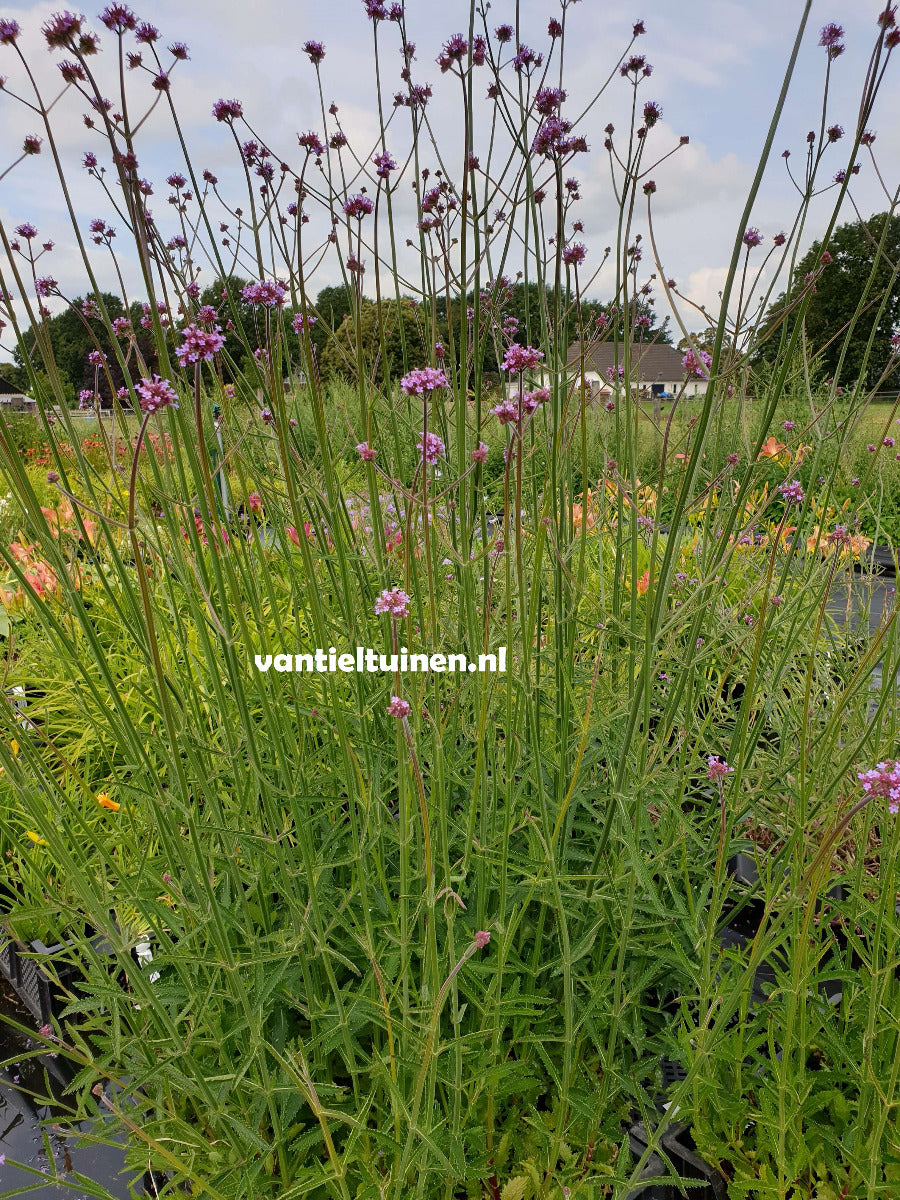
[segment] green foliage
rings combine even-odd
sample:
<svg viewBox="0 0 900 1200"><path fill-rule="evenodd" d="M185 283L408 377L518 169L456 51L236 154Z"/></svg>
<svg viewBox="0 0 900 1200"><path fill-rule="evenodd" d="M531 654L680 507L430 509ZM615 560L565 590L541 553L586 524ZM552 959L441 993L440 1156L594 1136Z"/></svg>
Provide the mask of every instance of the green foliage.
<svg viewBox="0 0 900 1200"><path fill-rule="evenodd" d="M800 314L789 316L782 325L780 318L786 305L800 297L809 287L808 280L814 273L816 285L805 309L804 325L810 355L820 355L823 370L829 377L838 377L846 389L858 380L864 388L895 389L900 383L900 367L892 354L891 337L900 322L900 216L880 212L863 221L850 222L837 226L828 242L827 249L833 260L823 268L822 257L826 247L816 240L796 265L789 292L780 294L766 315L766 326L781 325L759 348L759 358L774 361Z"/></svg>
<svg viewBox="0 0 900 1200"><path fill-rule="evenodd" d="M351 312L344 316L333 337L325 343L318 363L324 379L338 375L354 379L358 370L357 346L361 348L364 376L370 379L395 378L402 374L404 338L406 343L407 361L411 364L422 364L430 357L426 344L426 333L421 313L412 298L401 298L400 302L390 299L384 300L378 305L368 300L362 300L358 320Z"/></svg>

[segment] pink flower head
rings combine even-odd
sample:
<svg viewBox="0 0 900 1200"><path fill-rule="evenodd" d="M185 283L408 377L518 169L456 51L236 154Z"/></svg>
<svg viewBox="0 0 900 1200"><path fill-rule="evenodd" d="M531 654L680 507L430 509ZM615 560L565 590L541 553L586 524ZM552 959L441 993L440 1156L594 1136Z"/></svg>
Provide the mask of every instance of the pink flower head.
<svg viewBox="0 0 900 1200"><path fill-rule="evenodd" d="M708 780L715 781L724 777L733 772L733 768L729 766L725 760L720 760L719 756L709 756L707 760L708 764Z"/></svg>
<svg viewBox="0 0 900 1200"><path fill-rule="evenodd" d="M750 249L757 247L763 242L763 238L758 228L751 227L746 230L742 239L743 243Z"/></svg>
<svg viewBox="0 0 900 1200"><path fill-rule="evenodd" d="M390 590L385 589L376 600L374 606L374 611L377 615L388 614L397 620L409 616L409 609L410 597L400 589L395 588Z"/></svg>
<svg viewBox="0 0 900 1200"><path fill-rule="evenodd" d="M795 423L790 420L786 420L783 424L783 429L788 432L793 431L795 427Z"/></svg>
<svg viewBox="0 0 900 1200"><path fill-rule="evenodd" d="M183 344L175 350L179 363L183 366L197 364L203 361L209 361L225 346L225 338L219 326L215 325L212 329L207 329L195 324L191 324L182 330Z"/></svg>
<svg viewBox="0 0 900 1200"><path fill-rule="evenodd" d="M423 439L417 443L417 448L420 452L423 461L428 464L433 465L437 463L438 459L446 456L446 448L442 439L436 434L430 431L423 434Z"/></svg>
<svg viewBox="0 0 900 1200"><path fill-rule="evenodd" d="M263 508L261 497L257 492L253 492L248 495L247 502L250 511L256 514L261 513Z"/></svg>
<svg viewBox="0 0 900 1200"><path fill-rule="evenodd" d="M280 306L284 303L287 292L286 286L279 281L264 280L259 282L246 285L242 290L242 298L249 303L274 307Z"/></svg>
<svg viewBox="0 0 900 1200"><path fill-rule="evenodd" d="M411 712L411 705L407 701L393 695L387 710L388 714L399 719L407 718Z"/></svg>
<svg viewBox="0 0 900 1200"><path fill-rule="evenodd" d="M487 458L489 450L488 446L479 440L478 446L472 451L472 461L478 463L484 463Z"/></svg>
<svg viewBox="0 0 900 1200"><path fill-rule="evenodd" d="M876 767L857 774L865 793L870 796L883 798L889 801L889 811L892 815L896 815L900 809L900 764L895 759L878 763Z"/></svg>
<svg viewBox="0 0 900 1200"><path fill-rule="evenodd" d="M376 451L369 446L368 442L364 442L359 444L355 447L360 457L364 461L373 461L376 456Z"/></svg>
<svg viewBox="0 0 900 1200"><path fill-rule="evenodd" d="M507 350L501 365L502 370L512 372L519 372L536 369L544 356L543 352L535 348L514 343Z"/></svg>
<svg viewBox="0 0 900 1200"><path fill-rule="evenodd" d="M140 407L145 412L154 413L168 406L177 407L177 394L172 384L155 373L151 379L142 378L136 388L139 398Z"/></svg>
<svg viewBox="0 0 900 1200"><path fill-rule="evenodd" d="M450 385L443 371L437 368L427 367L411 371L400 380L401 391L410 396L420 395L427 391L432 391L442 388L448 388Z"/></svg>
<svg viewBox="0 0 900 1200"><path fill-rule="evenodd" d="M698 355L689 348L682 358L683 369L687 375L706 379L712 362L711 355L706 350L701 350Z"/></svg>
<svg viewBox="0 0 900 1200"><path fill-rule="evenodd" d="M548 388L544 387L533 391L525 392L523 396L523 408L525 412L529 414L534 412L539 407L550 400L550 392Z"/></svg>
<svg viewBox="0 0 900 1200"><path fill-rule="evenodd" d="M479 949L484 949L488 944L490 940L490 933L486 931L477 931L474 937L475 946Z"/></svg>
<svg viewBox="0 0 900 1200"><path fill-rule="evenodd" d="M316 323L317 317L306 315L302 313L297 313L293 318L291 323L293 331L298 334L304 329L311 329L312 325Z"/></svg>
<svg viewBox="0 0 900 1200"><path fill-rule="evenodd" d="M489 411L489 415L496 416L500 424L504 425L517 422L519 418L519 412L517 402L511 399L502 402Z"/></svg>

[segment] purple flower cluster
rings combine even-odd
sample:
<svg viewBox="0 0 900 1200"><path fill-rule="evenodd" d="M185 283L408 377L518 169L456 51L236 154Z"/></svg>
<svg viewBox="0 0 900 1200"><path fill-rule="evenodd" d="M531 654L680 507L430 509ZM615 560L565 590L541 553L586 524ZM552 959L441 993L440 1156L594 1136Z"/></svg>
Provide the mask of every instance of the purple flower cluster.
<svg viewBox="0 0 900 1200"><path fill-rule="evenodd" d="M689 348L682 358L683 369L687 375L707 379L712 360L710 353L702 349L698 355Z"/></svg>
<svg viewBox="0 0 900 1200"><path fill-rule="evenodd" d="M442 439L436 434L430 431L423 434L422 439L416 445L420 453L422 461L430 465L436 464L438 459L446 456L446 446Z"/></svg>
<svg viewBox="0 0 900 1200"><path fill-rule="evenodd" d="M350 198L343 203L343 211L347 216L361 220L366 216L371 214L374 210L374 202L362 193Z"/></svg>
<svg viewBox="0 0 900 1200"><path fill-rule="evenodd" d="M246 285L242 290L242 297L247 303L276 307L284 303L287 292L286 286L279 281L264 280L259 282Z"/></svg>
<svg viewBox="0 0 900 1200"><path fill-rule="evenodd" d="M508 424L517 423L519 418L519 410L516 401L509 399L489 410L489 415L496 416L501 426Z"/></svg>
<svg viewBox="0 0 900 1200"><path fill-rule="evenodd" d="M175 352L179 362L182 366L197 364L203 361L209 361L225 346L225 338L219 326L215 325L212 329L206 329L192 323L182 331L183 343Z"/></svg>
<svg viewBox="0 0 900 1200"><path fill-rule="evenodd" d="M441 68L442 74L451 68L454 62L458 64L468 55L469 45L463 34L455 34L443 44L441 53L436 61Z"/></svg>
<svg viewBox="0 0 900 1200"><path fill-rule="evenodd" d="M550 87L541 87L535 97L534 105L537 112L543 116L550 116L559 108L566 98L566 92L562 89Z"/></svg>
<svg viewBox="0 0 900 1200"><path fill-rule="evenodd" d="M212 114L219 122L233 121L243 116L243 110L241 102L235 99L230 100L220 99L213 105Z"/></svg>
<svg viewBox="0 0 900 1200"><path fill-rule="evenodd" d="M292 328L295 333L300 334L303 329L311 329L312 325L316 323L317 319L315 316L306 315L302 313L297 313L293 318L291 324Z"/></svg>
<svg viewBox="0 0 900 1200"><path fill-rule="evenodd" d="M525 45L519 45L516 56L512 59L514 69L518 74L524 71L527 75L533 69L540 67L543 61L543 56Z"/></svg>
<svg viewBox="0 0 900 1200"><path fill-rule="evenodd" d="M298 136L298 144L307 151L308 154L322 155L325 151L325 145L314 131L308 131L303 134Z"/></svg>
<svg viewBox="0 0 900 1200"><path fill-rule="evenodd" d="M743 244L750 249L755 248L762 244L763 238L758 228L752 227L746 230L742 238Z"/></svg>
<svg viewBox="0 0 900 1200"><path fill-rule="evenodd" d="M325 51L323 44L309 39L301 48L302 52L306 53L314 66L318 66L320 62L324 59Z"/></svg>
<svg viewBox="0 0 900 1200"><path fill-rule="evenodd" d="M142 378L136 388L139 398L140 407L145 412L154 413L168 406L177 407L177 394L171 383L155 374L151 379Z"/></svg>
<svg viewBox="0 0 900 1200"><path fill-rule="evenodd" d="M84 18L67 10L53 15L42 25L41 29L49 48L67 48L72 44L76 35L80 34Z"/></svg>
<svg viewBox="0 0 900 1200"><path fill-rule="evenodd" d="M379 178L388 179L391 171L396 169L397 164L389 152L386 151L374 157L373 162L376 168L376 174Z"/></svg>
<svg viewBox="0 0 900 1200"><path fill-rule="evenodd" d="M107 6L99 15L99 19L111 32L122 33L135 30L138 22L136 15L125 5L119 4L113 4Z"/></svg>
<svg viewBox="0 0 900 1200"><path fill-rule="evenodd" d="M374 606L374 612L379 615L388 614L397 619L404 618L409 615L409 609L410 597L399 588L385 589L376 600Z"/></svg>
<svg viewBox="0 0 900 1200"><path fill-rule="evenodd" d="M16 20L2 19L0 22L0 44L11 45L15 43L21 33L21 28Z"/></svg>
<svg viewBox="0 0 900 1200"><path fill-rule="evenodd" d="M440 388L448 388L450 385L443 371L437 368L427 367L411 371L400 380L400 389L409 396L420 395L427 391L433 391Z"/></svg>
<svg viewBox="0 0 900 1200"><path fill-rule="evenodd" d="M392 696L391 701L387 709L388 714L399 719L407 718L411 712L411 705L405 700L396 696Z"/></svg>
<svg viewBox="0 0 900 1200"><path fill-rule="evenodd" d="M355 448L363 461L373 461L376 456L376 451L366 442L359 443Z"/></svg>
<svg viewBox="0 0 900 1200"><path fill-rule="evenodd" d="M639 74L648 78L652 73L652 65L648 63L644 55L634 55L621 64L620 69L620 74L624 79L630 74L634 74L636 80Z"/></svg>
<svg viewBox="0 0 900 1200"><path fill-rule="evenodd" d="M782 496L788 505L794 505L802 503L804 499L804 494L801 483L797 480L782 484L779 488L780 495Z"/></svg>
<svg viewBox="0 0 900 1200"><path fill-rule="evenodd" d="M819 45L826 49L828 58L832 60L844 52L845 47L842 41L845 32L841 25L831 22L822 28L820 35Z"/></svg>
<svg viewBox="0 0 900 1200"><path fill-rule="evenodd" d="M857 774L866 795L881 797L889 801L889 811L892 815L896 815L900 809L900 763L895 760L879 762L876 767Z"/></svg>
<svg viewBox="0 0 900 1200"><path fill-rule="evenodd" d="M582 243L579 242L571 244L564 248L562 255L563 262L567 265L580 265L584 261L586 254L586 246Z"/></svg>
<svg viewBox="0 0 900 1200"><path fill-rule="evenodd" d="M518 372L536 369L544 356L543 352L535 348L515 343L508 348L501 364L501 371Z"/></svg>
<svg viewBox="0 0 900 1200"><path fill-rule="evenodd" d="M568 137L573 125L570 121L557 115L550 115L545 119L535 135L531 147L532 154L544 157L561 157L570 153L584 153L587 149L587 143L583 137Z"/></svg>

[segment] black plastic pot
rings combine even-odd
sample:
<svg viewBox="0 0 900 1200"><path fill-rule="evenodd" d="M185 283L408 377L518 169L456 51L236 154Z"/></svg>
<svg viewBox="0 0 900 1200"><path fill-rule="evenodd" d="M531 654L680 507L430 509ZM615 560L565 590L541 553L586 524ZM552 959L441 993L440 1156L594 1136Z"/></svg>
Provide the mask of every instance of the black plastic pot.
<svg viewBox="0 0 900 1200"><path fill-rule="evenodd" d="M696 1154L696 1149L688 1127L677 1123L671 1123L660 1136L658 1143L679 1177L698 1181L698 1185L683 1189L677 1184L654 1183L641 1186L627 1194L626 1200L680 1200L685 1197L695 1200L728 1200L727 1184L718 1171ZM643 1122L638 1122L629 1129L629 1144L632 1154L640 1158L650 1143L650 1137ZM661 1156L653 1151L641 1176L648 1179L669 1173Z"/></svg>

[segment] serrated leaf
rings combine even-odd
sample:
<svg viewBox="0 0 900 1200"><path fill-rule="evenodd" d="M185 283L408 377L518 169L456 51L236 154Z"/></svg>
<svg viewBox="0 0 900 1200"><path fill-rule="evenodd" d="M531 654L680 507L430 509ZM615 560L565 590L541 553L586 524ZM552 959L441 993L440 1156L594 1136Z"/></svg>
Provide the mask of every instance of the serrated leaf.
<svg viewBox="0 0 900 1200"><path fill-rule="evenodd" d="M519 1176L511 1179L504 1185L501 1191L501 1200L523 1200L531 1182L527 1176Z"/></svg>

